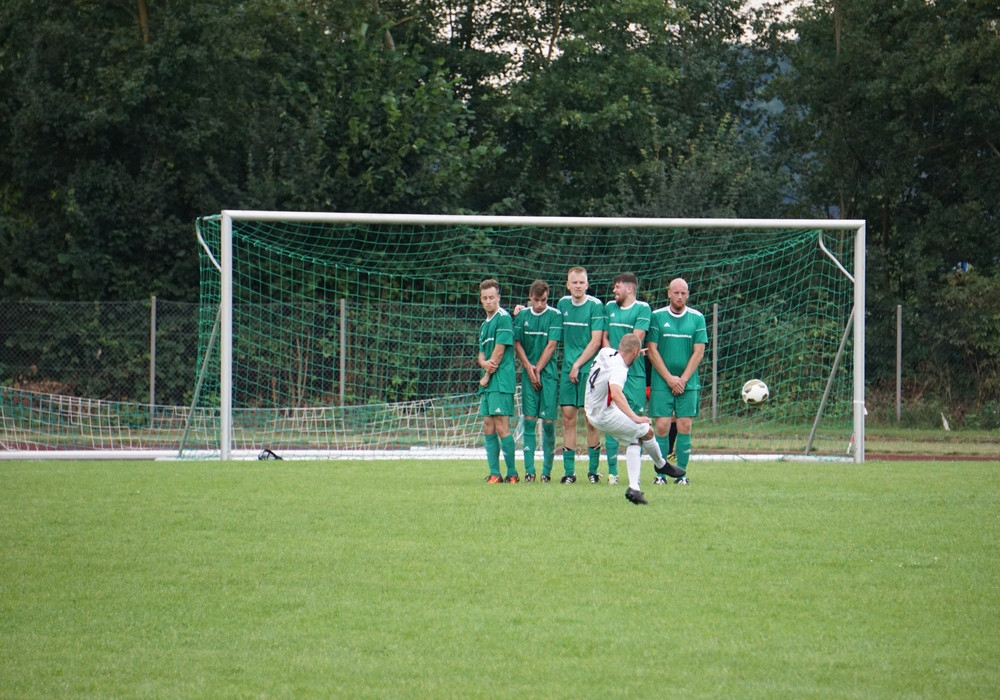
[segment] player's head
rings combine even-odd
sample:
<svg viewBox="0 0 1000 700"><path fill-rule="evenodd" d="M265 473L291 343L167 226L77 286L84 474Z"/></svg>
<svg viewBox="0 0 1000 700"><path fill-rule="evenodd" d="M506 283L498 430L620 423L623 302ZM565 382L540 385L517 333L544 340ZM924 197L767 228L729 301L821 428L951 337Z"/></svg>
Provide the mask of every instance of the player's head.
<svg viewBox="0 0 1000 700"><path fill-rule="evenodd" d="M531 285L529 289L529 296L532 310L536 313L541 313L546 309L549 292L549 286L544 280L536 280Z"/></svg>
<svg viewBox="0 0 1000 700"><path fill-rule="evenodd" d="M491 314L497 311L500 301L500 285L495 279L487 279L480 283L480 300L483 307L487 314Z"/></svg>
<svg viewBox="0 0 1000 700"><path fill-rule="evenodd" d="M585 268L579 266L575 266L568 269L566 286L570 294L573 298L579 300L584 298L589 285L588 280L587 272Z"/></svg>
<svg viewBox="0 0 1000 700"><path fill-rule="evenodd" d="M631 365L634 360L641 354L641 350L642 342L636 334L632 333L626 333L619 341L617 351L627 365Z"/></svg>
<svg viewBox="0 0 1000 700"><path fill-rule="evenodd" d="M613 293L616 303L621 305L630 301L634 298L638 290L638 278L632 273L621 273L614 278L613 283Z"/></svg>
<svg viewBox="0 0 1000 700"><path fill-rule="evenodd" d="M681 278L676 278L670 282L668 293L671 309L676 312L681 312L685 310L687 301L689 294L689 288L687 282Z"/></svg>

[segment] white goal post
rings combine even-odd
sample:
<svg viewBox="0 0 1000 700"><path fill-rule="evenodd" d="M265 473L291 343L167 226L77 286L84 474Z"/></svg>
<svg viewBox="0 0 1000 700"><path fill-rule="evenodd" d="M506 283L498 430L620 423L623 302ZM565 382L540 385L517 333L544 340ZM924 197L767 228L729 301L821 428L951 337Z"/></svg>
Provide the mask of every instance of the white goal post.
<svg viewBox="0 0 1000 700"><path fill-rule="evenodd" d="M235 210L221 211L218 269L221 281L219 315L219 400L220 423L219 458L225 460L233 458L233 300L234 265L233 236L234 222L265 222L310 223L328 225L383 225L395 227L487 227L498 229L521 227L550 228L625 229L637 230L650 229L751 229L757 231L799 229L814 231L854 231L853 271L849 273L834 255L824 250L853 285L853 308L851 316L853 328L853 405L853 461L861 464L865 459L865 313L865 224L864 220L647 218L587 217L511 217L338 213ZM210 257L215 259L208 247L202 242Z"/></svg>

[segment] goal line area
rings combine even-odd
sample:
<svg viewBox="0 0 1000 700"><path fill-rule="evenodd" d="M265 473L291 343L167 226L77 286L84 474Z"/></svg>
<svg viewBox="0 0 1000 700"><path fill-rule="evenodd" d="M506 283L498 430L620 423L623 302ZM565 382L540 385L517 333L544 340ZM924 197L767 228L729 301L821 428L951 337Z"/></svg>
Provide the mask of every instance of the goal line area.
<svg viewBox="0 0 1000 700"><path fill-rule="evenodd" d="M340 460L443 459L475 460L483 457L478 395L470 394L391 405L342 408L245 409L234 412L232 460L258 459L266 448L283 459ZM107 401L0 388L0 459L198 460L219 458L220 417L216 409L160 406ZM698 423L697 438L702 450L692 458L696 461L770 461L794 459L849 459L839 430L823 430L812 455L794 454L805 437L803 429L769 429L767 443L780 452L739 453L749 435L762 432L762 426L749 409L743 420ZM517 422L514 436L521 443L523 422ZM520 391L516 395L516 409L520 415Z"/></svg>
<svg viewBox="0 0 1000 700"><path fill-rule="evenodd" d="M266 447L286 459L482 458L482 422L478 415L476 343L483 316L478 285L486 277L499 280L503 308L526 303L532 281L547 281L551 307L564 295L568 268L585 267L593 298L611 301L614 276L629 271L639 278L638 298L655 309L666 306L669 281L680 276L690 284L689 306L705 316L709 339L700 369L702 389L694 433L694 459L864 459L864 314L853 311L864 308L864 221L509 217L226 211L197 221L201 279L197 368L190 406L154 406L0 389L0 458L145 455L175 459L254 459ZM756 409L743 404L739 389L750 378L762 379L770 389L769 401Z"/></svg>

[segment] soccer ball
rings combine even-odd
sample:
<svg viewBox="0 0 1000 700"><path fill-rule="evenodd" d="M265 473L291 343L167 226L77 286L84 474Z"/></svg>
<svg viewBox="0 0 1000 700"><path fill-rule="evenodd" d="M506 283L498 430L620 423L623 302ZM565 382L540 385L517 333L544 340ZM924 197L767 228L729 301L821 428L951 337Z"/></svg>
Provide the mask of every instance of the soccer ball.
<svg viewBox="0 0 1000 700"><path fill-rule="evenodd" d="M761 405L767 401L769 397L769 390L766 384L762 381L758 379L751 379L744 384L741 394L743 402L749 406L757 406Z"/></svg>

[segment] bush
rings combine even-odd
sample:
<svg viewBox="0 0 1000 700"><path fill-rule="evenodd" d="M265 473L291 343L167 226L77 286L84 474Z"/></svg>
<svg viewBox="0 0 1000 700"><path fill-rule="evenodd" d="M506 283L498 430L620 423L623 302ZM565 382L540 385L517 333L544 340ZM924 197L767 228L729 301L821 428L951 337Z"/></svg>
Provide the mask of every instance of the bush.
<svg viewBox="0 0 1000 700"><path fill-rule="evenodd" d="M1000 429L1000 401L989 401L982 404L977 411L966 416L965 423L965 427L984 430L993 430Z"/></svg>

